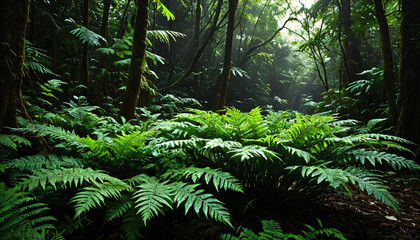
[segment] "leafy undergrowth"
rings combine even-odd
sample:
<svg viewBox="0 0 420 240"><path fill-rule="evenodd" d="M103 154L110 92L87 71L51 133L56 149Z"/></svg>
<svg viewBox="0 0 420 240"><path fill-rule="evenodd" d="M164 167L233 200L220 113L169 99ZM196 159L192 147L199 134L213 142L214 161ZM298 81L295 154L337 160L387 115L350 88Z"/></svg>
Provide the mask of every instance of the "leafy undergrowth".
<svg viewBox="0 0 420 240"><path fill-rule="evenodd" d="M11 218L6 205L0 211L2 234L14 235L15 227L33 222L18 234L24 235L26 228L34 238L86 237L103 238L105 233L109 239L168 239L177 232L186 233L183 237L177 235L176 239L217 238L222 233L231 233L230 237L235 238L234 228L257 233L260 227L260 220L273 219L289 238L311 239L318 230L341 236L338 230L346 232L346 224L331 228L335 224L325 221L325 228L315 229L308 226L317 226L316 218L334 219L317 212L329 197L335 196L333 206L338 207L341 196L348 196L345 204L350 210L360 195L375 209L387 209L387 217L403 216L404 210L390 190L388 181L399 171L411 172L419 170L420 166L396 153L412 154L408 148L413 143L394 136L373 132L369 125L364 127L354 120L343 120L333 116L309 115L287 112L263 112L257 107L247 114L231 107L220 113L193 109L177 115L159 115L151 109L142 109L143 121L118 123L114 118L95 115L96 107L88 106L79 100L65 105L59 113L45 113L34 123L20 120L21 128L15 130L17 134L24 134L32 139L43 139L50 152L42 151L37 154L19 151L21 149L31 149L32 142L16 135L0 135L2 151L0 169L3 173L4 191L16 194L29 194L42 203L43 208L27 217L15 219ZM17 205L15 211L25 213L25 205ZM189 233L184 229L196 229Z"/></svg>

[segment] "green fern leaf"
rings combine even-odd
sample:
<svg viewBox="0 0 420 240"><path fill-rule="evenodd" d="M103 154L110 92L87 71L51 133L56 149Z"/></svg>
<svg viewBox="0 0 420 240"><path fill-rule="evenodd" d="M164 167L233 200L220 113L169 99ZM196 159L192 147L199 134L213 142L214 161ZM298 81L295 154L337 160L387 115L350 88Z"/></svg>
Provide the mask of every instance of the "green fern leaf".
<svg viewBox="0 0 420 240"><path fill-rule="evenodd" d="M18 158L13 160L7 164L7 167L12 168L16 168L22 171L31 171L33 172L44 168L71 167L75 167L77 168L82 167L80 160L72 157L64 156L59 156L51 154L40 154Z"/></svg>
<svg viewBox="0 0 420 240"><path fill-rule="evenodd" d="M105 38L89 29L83 26L78 26L78 27L70 31L70 33L74 35L80 39L81 42L82 40L82 44L87 43L92 46L100 46L100 41L107 42Z"/></svg>
<svg viewBox="0 0 420 240"><path fill-rule="evenodd" d="M174 202L176 202L178 207L185 202L185 214L188 214L189 209L193 208L198 215L202 211L207 218L209 217L214 219L219 222L226 224L232 227L230 220L230 215L227 210L220 201L213 197L213 195L208 193L204 193L204 190L200 189L197 190L196 187L200 185L196 184L189 184L178 182L174 182L176 183L171 184L172 189L174 192Z"/></svg>
<svg viewBox="0 0 420 240"><path fill-rule="evenodd" d="M74 219L80 215L85 212L89 211L91 209L95 208L100 207L105 204L105 198L111 198L120 199L122 191L130 191L131 187L123 182L119 181L116 182L94 183L94 186L90 187L85 187L72 198L71 202L75 202L75 214Z"/></svg>
<svg viewBox="0 0 420 240"><path fill-rule="evenodd" d="M20 145L31 146L31 142L28 140L22 137L16 135L0 134L0 145L10 148L16 151L18 147L22 146Z"/></svg>
<svg viewBox="0 0 420 240"><path fill-rule="evenodd" d="M136 203L135 208L137 209L137 213L141 214L144 224L149 220L163 212L164 207L172 208L172 187L168 183L167 185L168 181L160 182L155 178L150 177L148 181L138 186L140 189L134 193L133 197Z"/></svg>
<svg viewBox="0 0 420 240"><path fill-rule="evenodd" d="M213 184L217 191L220 189L229 190L235 191L243 193L243 188L239 181L229 173L207 167L206 168L188 167L190 168L182 169L181 172L182 176L186 178L191 178L194 183L197 183L203 175L205 181L208 185L212 179Z"/></svg>

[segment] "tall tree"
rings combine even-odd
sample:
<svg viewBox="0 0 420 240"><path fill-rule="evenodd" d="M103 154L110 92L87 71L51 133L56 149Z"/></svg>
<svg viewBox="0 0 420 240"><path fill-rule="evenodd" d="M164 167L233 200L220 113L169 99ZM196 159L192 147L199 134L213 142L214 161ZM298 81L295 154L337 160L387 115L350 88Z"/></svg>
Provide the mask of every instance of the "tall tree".
<svg viewBox="0 0 420 240"><path fill-rule="evenodd" d="M86 41L83 45L82 51L81 68L81 84L82 84L86 87L82 92L82 94L88 97L90 97L90 93L91 87L90 89L89 68L89 63L88 59L89 51L89 43ZM91 0L84 0L83 3L83 12L82 10L83 16L83 23L84 27L89 28L89 1Z"/></svg>
<svg viewBox="0 0 420 240"><path fill-rule="evenodd" d="M188 77L193 71L193 69L196 69L196 65L197 65L205 49L209 43L216 31L219 24L220 24L219 19L220 14L222 5L223 4L223 0L218 0L218 2L214 12L213 22L208 31L208 33L206 37L198 49L195 53L193 58L186 72L167 88L172 87ZM223 21L223 17L222 20L220 21Z"/></svg>
<svg viewBox="0 0 420 240"><path fill-rule="evenodd" d="M360 41L354 32L352 28L353 24L351 17L351 0L337 0L337 3L339 10L340 25L342 26L344 36L343 53L342 55L347 59L343 59L344 64L346 64L348 70L346 73L347 77L344 83L346 85L360 78L358 74L362 71L362 60L360 52Z"/></svg>
<svg viewBox="0 0 420 240"><path fill-rule="evenodd" d="M194 51L198 53L200 40L199 36L200 34L201 12L201 0L197 0L196 7L195 19L194 38ZM197 74L194 76L193 85L194 93L196 98L200 97L199 75ZM194 65L192 71L197 73L199 71L198 65Z"/></svg>
<svg viewBox="0 0 420 240"><path fill-rule="evenodd" d="M396 99L395 92L396 81L394 77L393 62L391 43L388 22L385 13L382 0L374 0L375 14L377 21L378 21L380 34L381 50L384 67L384 86L388 104L389 108L388 114L389 124L393 126L396 122L397 118Z"/></svg>
<svg viewBox="0 0 420 240"><path fill-rule="evenodd" d="M135 118L135 110L139 96L141 80L143 75L144 60L146 53L146 41L147 31L149 23L148 19L149 13L149 0L139 0L135 3L137 3L136 17L134 29L133 44L132 54L131 61L128 78L126 86L126 90L124 95L122 104L120 108L120 115L128 120Z"/></svg>
<svg viewBox="0 0 420 240"><path fill-rule="evenodd" d="M402 17L400 31L401 38L399 83L400 89L398 100L398 104L399 116L396 130L396 134L412 141L418 144L420 143L420 60L420 14L417 13L420 8L420 1L416 0L401 0ZM416 158L419 163L420 158L420 145L418 145L416 152Z"/></svg>
<svg viewBox="0 0 420 240"><path fill-rule="evenodd" d="M0 9L0 52L1 56L0 67L0 129L4 126L16 127L17 125L16 114L18 102L21 96L21 87L23 75L24 52L26 28L28 20L29 8L29 0L4 0Z"/></svg>
<svg viewBox="0 0 420 240"><path fill-rule="evenodd" d="M220 83L218 90L216 94L215 109L220 109L224 108L226 101L228 85L229 80L231 71L231 62L232 48L235 24L235 16L238 3L238 0L229 0L228 21L226 37L225 49L224 62Z"/></svg>
<svg viewBox="0 0 420 240"><path fill-rule="evenodd" d="M111 0L104 0L103 4L104 6L104 8L102 14L102 20L100 32L100 35L104 37L105 38L107 38L108 26L109 18L109 14L111 2Z"/></svg>

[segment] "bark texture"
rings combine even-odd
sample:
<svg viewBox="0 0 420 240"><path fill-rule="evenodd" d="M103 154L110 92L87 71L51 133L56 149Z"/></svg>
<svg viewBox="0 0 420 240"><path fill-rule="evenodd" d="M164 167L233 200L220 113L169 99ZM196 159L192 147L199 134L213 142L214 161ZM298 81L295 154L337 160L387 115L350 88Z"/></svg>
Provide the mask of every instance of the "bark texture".
<svg viewBox="0 0 420 240"><path fill-rule="evenodd" d="M394 76L393 65L393 61L391 43L388 22L384 11L383 4L383 0L374 0L375 11L375 15L377 19L379 25L381 46L381 51L384 67L384 85L385 93L387 100L389 108L388 115L389 125L394 125L397 119L396 98L395 91L396 81Z"/></svg>
<svg viewBox="0 0 420 240"><path fill-rule="evenodd" d="M140 86L142 77L144 60L146 52L146 39L147 31L149 23L148 19L149 13L149 0L138 0L137 3L137 9L135 25L134 30L133 45L130 69L125 93L123 98L123 102L120 109L120 116L121 116L128 120L135 118L135 109L138 101L140 90Z"/></svg>
<svg viewBox="0 0 420 240"><path fill-rule="evenodd" d="M90 98L90 92L91 86L90 88L89 67L89 63L88 58L89 50L89 46L88 42L84 42L82 50L81 69L81 84L82 84L87 88L82 90L82 94L89 98ZM84 0L83 3L83 23L84 27L88 28L89 26L89 1L91 0Z"/></svg>
<svg viewBox="0 0 420 240"><path fill-rule="evenodd" d="M402 18L400 30L401 39L400 58L400 64L399 81L400 91L398 101L399 116L396 130L396 134L418 144L420 143L420 14L417 13L420 8L420 1L416 0L401 0L402 8ZM420 145L418 145L416 152L416 159L418 163L420 159Z"/></svg>
<svg viewBox="0 0 420 240"><path fill-rule="evenodd" d="M107 38L108 27L109 19L109 14L111 2L111 0L105 0L104 2L104 6L102 18L100 33L100 35L104 37L105 38Z"/></svg>
<svg viewBox="0 0 420 240"><path fill-rule="evenodd" d="M229 11L227 31L226 37L225 50L223 70L221 75L221 79L217 94L216 95L215 108L216 110L224 108L226 101L228 85L231 69L231 63L232 47L234 34L235 22L235 17L236 9L238 4L238 0L229 0Z"/></svg>
<svg viewBox="0 0 420 240"><path fill-rule="evenodd" d="M4 0L0 9L0 52L1 56L0 67L0 130L5 126L13 127L17 127L16 112L18 103L18 99L20 99L20 92L23 76L23 71L24 53L26 28L28 20L29 8L29 0Z"/></svg>
<svg viewBox="0 0 420 240"><path fill-rule="evenodd" d="M360 52L360 48L361 44L360 41L355 34L352 29L353 23L351 19L351 0L342 0L338 2L339 10L339 15L344 36L343 35L343 39L344 55L346 59L342 61L347 65L348 72L346 72L346 76L344 84L347 86L350 83L357 80L360 80L360 76L358 73L362 72L362 58Z"/></svg>

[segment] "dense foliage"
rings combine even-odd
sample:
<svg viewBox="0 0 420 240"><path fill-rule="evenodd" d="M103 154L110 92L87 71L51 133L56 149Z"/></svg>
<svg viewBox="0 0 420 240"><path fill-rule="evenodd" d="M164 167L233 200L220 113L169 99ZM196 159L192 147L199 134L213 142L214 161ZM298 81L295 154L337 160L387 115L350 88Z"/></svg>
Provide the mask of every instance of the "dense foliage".
<svg viewBox="0 0 420 240"><path fill-rule="evenodd" d="M322 212L331 198L355 202L353 196L364 196L376 210L396 215L404 214L396 197L390 190L394 179L418 178L420 152L420 64L420 20L418 0L318 0L314 1L258 0L91 0L69 1L47 0L5 0L0 8L0 174L0 239L326 239L346 239L345 229L331 223Z"/></svg>

